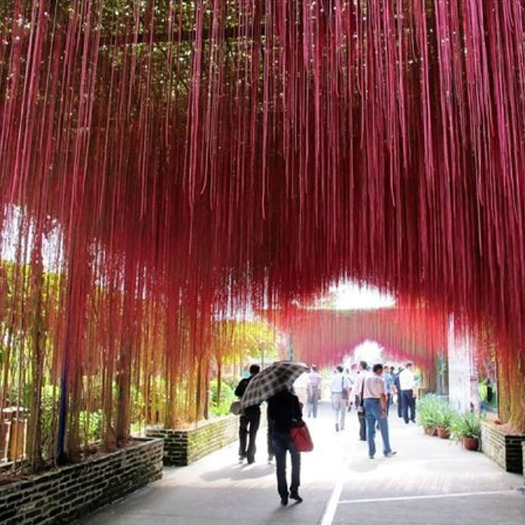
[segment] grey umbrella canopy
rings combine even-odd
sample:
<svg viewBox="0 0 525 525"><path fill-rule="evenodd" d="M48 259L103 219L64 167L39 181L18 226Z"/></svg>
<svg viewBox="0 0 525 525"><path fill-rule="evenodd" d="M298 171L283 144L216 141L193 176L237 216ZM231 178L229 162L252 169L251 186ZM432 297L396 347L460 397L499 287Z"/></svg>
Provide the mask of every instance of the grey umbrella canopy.
<svg viewBox="0 0 525 525"><path fill-rule="evenodd" d="M308 367L304 363L285 361L279 361L274 363L264 370L255 375L250 381L241 400L241 404L242 408L257 405L273 396L277 393L292 386L294 382L303 372L307 371Z"/></svg>

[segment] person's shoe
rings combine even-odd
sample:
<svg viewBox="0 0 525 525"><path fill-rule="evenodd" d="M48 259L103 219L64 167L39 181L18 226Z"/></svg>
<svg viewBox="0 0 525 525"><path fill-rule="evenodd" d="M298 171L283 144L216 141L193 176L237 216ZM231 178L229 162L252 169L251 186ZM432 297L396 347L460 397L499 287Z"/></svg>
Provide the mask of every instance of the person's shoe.
<svg viewBox="0 0 525 525"><path fill-rule="evenodd" d="M297 503L301 503L303 501L302 497L299 496L298 492L291 492L290 495L290 499L292 499L296 501Z"/></svg>
<svg viewBox="0 0 525 525"><path fill-rule="evenodd" d="M252 458L251 458L247 460L248 464L252 464L256 461Z"/></svg>
<svg viewBox="0 0 525 525"><path fill-rule="evenodd" d="M374 459L374 455L369 455L369 459Z"/></svg>
<svg viewBox="0 0 525 525"><path fill-rule="evenodd" d="M271 465L273 461L273 458L274 456L270 454L269 453L267 461L269 465Z"/></svg>
<svg viewBox="0 0 525 525"><path fill-rule="evenodd" d="M337 422L335 425L336 432L339 432L339 426Z"/></svg>
<svg viewBox="0 0 525 525"><path fill-rule="evenodd" d="M239 464L242 464L244 462L245 456L240 455L239 458Z"/></svg>
<svg viewBox="0 0 525 525"><path fill-rule="evenodd" d="M394 451L392 450L388 452L389 453L384 454L386 458L388 458L392 457L397 454L397 451Z"/></svg>
<svg viewBox="0 0 525 525"><path fill-rule="evenodd" d="M286 506L288 503L288 497L287 495L282 497L281 498L281 505Z"/></svg>

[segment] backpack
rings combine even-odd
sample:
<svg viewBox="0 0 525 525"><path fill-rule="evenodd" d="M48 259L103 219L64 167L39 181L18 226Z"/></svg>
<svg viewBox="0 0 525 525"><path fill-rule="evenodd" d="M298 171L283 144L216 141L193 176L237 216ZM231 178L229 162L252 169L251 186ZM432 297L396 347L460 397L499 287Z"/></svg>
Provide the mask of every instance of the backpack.
<svg viewBox="0 0 525 525"><path fill-rule="evenodd" d="M235 390L234 393L237 397L242 398L251 378L252 377L248 378L245 378L240 381Z"/></svg>

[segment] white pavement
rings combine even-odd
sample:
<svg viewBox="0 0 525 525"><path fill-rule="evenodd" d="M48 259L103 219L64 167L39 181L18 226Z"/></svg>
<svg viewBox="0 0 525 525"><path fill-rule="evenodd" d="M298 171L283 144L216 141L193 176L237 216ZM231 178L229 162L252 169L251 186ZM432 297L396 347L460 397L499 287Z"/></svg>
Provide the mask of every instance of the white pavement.
<svg viewBox="0 0 525 525"><path fill-rule="evenodd" d="M322 402L318 419L307 419L315 445L313 453L302 453L301 485L300 492L305 502L282 507L277 492L274 466L266 463L266 429L260 429L255 465L237 464L237 443L231 445L187 467L165 468L163 479L81 520L82 525L137 525L271 524L302 525L318 524L401 525L479 525L483 523L502 525L525 525L525 498L523 477L505 472L482 454L465 451L455 442L425 436L419 426L404 424L393 411L389 417L391 442L398 455L387 459L381 455L381 437L376 435L378 453L373 461L368 458L366 443L359 441L355 411L348 414L346 430L336 433L329 403Z"/></svg>

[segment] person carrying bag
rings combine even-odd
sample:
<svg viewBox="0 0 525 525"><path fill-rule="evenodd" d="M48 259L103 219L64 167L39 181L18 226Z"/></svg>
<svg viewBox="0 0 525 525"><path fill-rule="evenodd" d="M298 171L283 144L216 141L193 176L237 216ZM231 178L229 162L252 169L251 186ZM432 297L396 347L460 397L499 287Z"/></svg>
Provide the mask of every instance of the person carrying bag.
<svg viewBox="0 0 525 525"><path fill-rule="evenodd" d="M298 492L300 484L300 448L308 430L302 420L302 411L297 397L288 388L277 393L268 400L268 418L272 426L271 441L276 463L277 489L283 505L287 505L289 497L299 503L303 501ZM291 483L288 491L286 471L286 457L288 451L291 457ZM292 437L292 433L296 434L297 446Z"/></svg>

